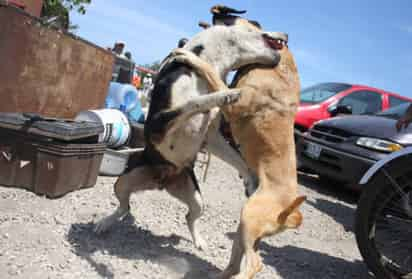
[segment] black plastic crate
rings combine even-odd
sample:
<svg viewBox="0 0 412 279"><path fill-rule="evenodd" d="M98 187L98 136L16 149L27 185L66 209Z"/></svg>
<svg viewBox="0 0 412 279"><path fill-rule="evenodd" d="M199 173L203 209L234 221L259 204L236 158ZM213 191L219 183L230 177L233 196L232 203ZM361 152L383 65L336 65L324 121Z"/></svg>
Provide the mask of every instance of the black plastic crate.
<svg viewBox="0 0 412 279"><path fill-rule="evenodd" d="M36 114L24 113L0 113L0 128L8 129L12 131L18 132L23 135L30 135L65 141L74 141L85 140L89 142L92 139L97 142L98 135L104 131L104 127L100 123L90 122L80 122L66 119L48 118Z"/></svg>
<svg viewBox="0 0 412 279"><path fill-rule="evenodd" d="M102 159L106 146L103 144L69 144L50 142L38 142L25 138L16 138L13 140L8 136L2 138L0 134L0 185L15 187L24 188L37 194L44 195L50 198L55 198L60 197L69 192L88 187L93 187L96 183Z"/></svg>

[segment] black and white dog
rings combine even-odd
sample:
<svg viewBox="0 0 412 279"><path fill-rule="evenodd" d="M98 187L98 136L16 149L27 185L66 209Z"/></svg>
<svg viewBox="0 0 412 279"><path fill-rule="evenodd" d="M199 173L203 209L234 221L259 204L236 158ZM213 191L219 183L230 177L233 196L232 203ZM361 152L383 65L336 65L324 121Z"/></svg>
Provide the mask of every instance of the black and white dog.
<svg viewBox="0 0 412 279"><path fill-rule="evenodd" d="M126 173L120 177L115 184L115 193L120 203L119 207L114 213L98 222L94 230L98 233L105 231L118 220L122 219L129 211L129 199L132 192L144 190L159 189L164 189L189 207L189 211L186 217L191 234L196 247L202 249L206 246L196 227L196 221L201 216L203 208L203 202L193 170L193 166L197 153L203 146L213 154L225 160L239 169L244 179L250 180L248 169L239 156L232 157L227 155L227 143L219 133L216 125L210 125L216 122L215 118L219 107L236 101L240 95L239 89L234 89L223 92L209 93L208 84L192 68L169 57L165 61L155 82L149 111L145 126L145 135L146 147L142 153L137 153L130 159ZM223 81L229 72L246 65L258 63L270 66L276 65L280 59L277 49L273 47L273 39L269 34L246 25L235 25L233 26L215 26L201 32L194 37L184 46L184 50L189 50L211 65L220 75Z"/></svg>

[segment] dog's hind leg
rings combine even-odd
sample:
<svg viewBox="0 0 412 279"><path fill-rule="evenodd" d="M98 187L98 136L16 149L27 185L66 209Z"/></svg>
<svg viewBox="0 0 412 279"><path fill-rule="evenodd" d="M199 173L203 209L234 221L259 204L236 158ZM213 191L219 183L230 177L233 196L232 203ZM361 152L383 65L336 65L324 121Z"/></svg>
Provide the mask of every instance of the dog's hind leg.
<svg viewBox="0 0 412 279"><path fill-rule="evenodd" d="M119 206L115 212L99 221L95 226L94 231L99 234L106 231L115 223L122 220L129 212L130 208L129 202L131 194L136 191L143 190L155 189L161 186L159 182L158 175L159 170L149 166L142 166L136 168L125 174L119 177L114 186L115 195L119 202Z"/></svg>
<svg viewBox="0 0 412 279"><path fill-rule="evenodd" d="M166 190L173 196L179 200L187 205L189 210L186 216L186 221L194 243L196 248L203 250L207 249L207 244L202 237L198 228L198 220L201 216L203 212L203 200L200 191L198 183L194 173L192 169L186 170L172 183L167 185Z"/></svg>
<svg viewBox="0 0 412 279"><path fill-rule="evenodd" d="M261 231L261 226L267 225L261 222L260 215L253 219L249 218L245 219L245 215L249 209L250 204L254 205L250 198L242 210L241 222L239 226L232 250L231 260L228 266L225 270L223 274L232 276L234 273L236 276L225 278L242 279L249 279L254 278L255 274L259 272L263 267L262 261L258 252L258 244L262 236Z"/></svg>

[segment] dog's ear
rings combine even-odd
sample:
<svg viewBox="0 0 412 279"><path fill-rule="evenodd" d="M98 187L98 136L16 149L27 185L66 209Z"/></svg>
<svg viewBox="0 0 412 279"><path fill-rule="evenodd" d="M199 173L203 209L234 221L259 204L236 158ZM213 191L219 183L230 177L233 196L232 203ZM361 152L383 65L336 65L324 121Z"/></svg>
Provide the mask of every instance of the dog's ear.
<svg viewBox="0 0 412 279"><path fill-rule="evenodd" d="M301 204L306 200L306 196L300 196L293 201L291 205L281 212L278 217L278 222L279 224L284 226L287 228L296 228L300 226L302 222L303 218L302 215L298 209Z"/></svg>
<svg viewBox="0 0 412 279"><path fill-rule="evenodd" d="M236 20L240 17L229 15L215 15L217 14L213 15L212 21L213 25L219 25L232 26L236 24Z"/></svg>
<svg viewBox="0 0 412 279"><path fill-rule="evenodd" d="M231 26L235 24L236 24L236 20L240 17L232 14L242 14L246 12L245 10L238 10L222 5L214 5L210 10L213 15L212 21L213 25L220 25Z"/></svg>
<svg viewBox="0 0 412 279"><path fill-rule="evenodd" d="M262 27L260 23L258 21L254 20L248 20L249 23L253 25L259 29L262 29Z"/></svg>
<svg viewBox="0 0 412 279"><path fill-rule="evenodd" d="M206 29L210 27L210 24L204 21L199 21L198 26L204 29Z"/></svg>
<svg viewBox="0 0 412 279"><path fill-rule="evenodd" d="M246 13L246 10L237 10L233 8L228 7L223 5L214 5L210 10L212 14L226 15L231 14L242 14Z"/></svg>

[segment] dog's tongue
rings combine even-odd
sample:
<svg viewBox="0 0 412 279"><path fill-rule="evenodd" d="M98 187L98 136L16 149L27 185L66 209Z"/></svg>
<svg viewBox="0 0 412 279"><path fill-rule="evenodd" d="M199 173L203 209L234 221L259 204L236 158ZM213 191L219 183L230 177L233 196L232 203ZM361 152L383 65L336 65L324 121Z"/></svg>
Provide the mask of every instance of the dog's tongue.
<svg viewBox="0 0 412 279"><path fill-rule="evenodd" d="M272 48L276 50L280 50L283 49L284 45L284 42L282 40L278 39L274 39L267 37L266 36L266 41L269 45Z"/></svg>

